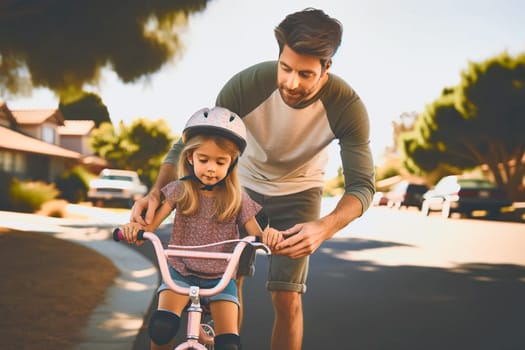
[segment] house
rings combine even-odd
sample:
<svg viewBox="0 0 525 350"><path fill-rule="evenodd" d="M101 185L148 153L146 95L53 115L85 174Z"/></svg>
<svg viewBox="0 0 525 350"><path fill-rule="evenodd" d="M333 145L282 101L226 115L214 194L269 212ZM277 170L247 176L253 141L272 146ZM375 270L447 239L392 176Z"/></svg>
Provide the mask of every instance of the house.
<svg viewBox="0 0 525 350"><path fill-rule="evenodd" d="M54 182L57 176L82 161L82 154L78 151L61 146L59 128L65 125L63 116L58 109L22 110L10 110L5 102L0 100L0 171L13 175L21 179L42 180L48 182Z"/></svg>
<svg viewBox="0 0 525 350"><path fill-rule="evenodd" d="M109 164L106 160L95 155L89 144L89 136L91 132L95 127L95 122L92 120L64 120L64 125L58 126L57 130L59 135L60 142L60 146L80 153L81 155L81 162L85 168L94 174L98 174L103 169L109 167Z"/></svg>
<svg viewBox="0 0 525 350"><path fill-rule="evenodd" d="M89 134L95 127L95 122L92 120L64 120L64 124L57 127L57 134L58 132L61 147L78 152L82 155L90 155L94 153L89 145L88 138Z"/></svg>

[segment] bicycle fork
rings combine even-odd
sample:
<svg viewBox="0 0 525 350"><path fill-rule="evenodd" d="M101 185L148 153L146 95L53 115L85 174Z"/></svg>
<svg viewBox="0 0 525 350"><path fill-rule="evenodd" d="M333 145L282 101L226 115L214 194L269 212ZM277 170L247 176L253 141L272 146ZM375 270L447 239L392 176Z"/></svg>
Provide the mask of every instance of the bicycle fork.
<svg viewBox="0 0 525 350"><path fill-rule="evenodd" d="M190 287L189 295L191 304L187 309L188 320L187 324L186 341L184 344L194 344L199 343L206 345L214 345L214 334L213 329L207 329L207 332L203 329L201 323L203 310L200 303L199 291L199 287L195 286Z"/></svg>
<svg viewBox="0 0 525 350"><path fill-rule="evenodd" d="M192 339L199 340L199 335L200 326L202 315L202 309L200 304L199 291L199 287L193 286L190 289L189 293L191 304L187 310L188 317L187 334L187 340Z"/></svg>

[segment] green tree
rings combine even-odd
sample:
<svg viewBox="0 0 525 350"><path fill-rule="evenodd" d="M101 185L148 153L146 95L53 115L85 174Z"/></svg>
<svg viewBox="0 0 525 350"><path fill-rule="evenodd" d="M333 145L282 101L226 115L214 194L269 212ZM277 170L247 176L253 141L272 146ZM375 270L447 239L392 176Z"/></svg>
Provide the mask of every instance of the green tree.
<svg viewBox="0 0 525 350"><path fill-rule="evenodd" d="M525 165L523 161L525 149L525 139L523 130L525 130L525 54L512 57L504 53L480 63L469 63L468 68L462 74L460 84L456 87L444 89L442 96L427 106L416 122L413 132L403 134L400 140L400 148L403 152L405 167L415 173L428 173L437 169L453 173L483 165L488 167L498 185L505 187L512 197L521 183L525 172Z"/></svg>
<svg viewBox="0 0 525 350"><path fill-rule="evenodd" d="M156 178L162 161L175 139L170 134L170 130L166 122L163 119L154 121L143 118L139 118L132 122L132 124L128 127L121 122L117 131L111 123L102 123L100 127L93 130L90 140L90 143L95 153L104 158L115 168L133 170L137 171L139 175L146 183L149 187Z"/></svg>
<svg viewBox="0 0 525 350"><path fill-rule="evenodd" d="M93 93L82 93L80 97L72 101L66 102L60 101L59 108L66 120L94 120L96 127L99 127L102 122L111 122L108 110L106 106L98 95Z"/></svg>
<svg viewBox="0 0 525 350"><path fill-rule="evenodd" d="M456 106L468 122L472 123L475 137L473 141L477 145L473 150L474 158L488 166L499 184L506 184L509 190L515 190L517 186L521 184L525 171L524 155L525 151L525 53L513 58L507 52L479 64L470 64L469 69L463 73L460 85L460 92Z"/></svg>
<svg viewBox="0 0 525 350"><path fill-rule="evenodd" d="M41 0L37 1L12 0L0 2L0 94L13 94L28 93L32 86L45 87L55 91L60 98L77 95L83 88L83 84L96 84L100 80L102 68L110 68L125 82L131 82L155 72L181 52L181 44L179 34L186 26L190 14L204 10L208 0L128 0L124 2L120 0Z"/></svg>

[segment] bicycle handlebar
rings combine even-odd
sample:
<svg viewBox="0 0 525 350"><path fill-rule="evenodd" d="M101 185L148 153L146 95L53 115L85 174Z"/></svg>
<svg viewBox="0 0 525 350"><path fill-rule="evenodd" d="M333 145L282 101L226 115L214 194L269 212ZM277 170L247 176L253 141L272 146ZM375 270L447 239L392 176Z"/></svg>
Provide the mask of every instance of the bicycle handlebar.
<svg viewBox="0 0 525 350"><path fill-rule="evenodd" d="M226 269L216 286L211 288L203 288L199 290L200 296L212 296L218 294L225 288L235 272L243 249L249 244L253 246L257 249L263 249L267 254L271 254L270 248L261 242L257 242L255 236L248 236L238 240L219 242L211 245L221 244L227 242L238 242L231 253L198 251L192 250L197 247L174 246L170 246L165 250L160 239L155 233L141 230L137 234L137 239L142 240L149 240L153 245L158 262L163 281L174 291L180 294L190 295L190 288L178 286L170 276L167 258L171 256L182 257L223 260L228 261ZM113 240L118 241L124 240L124 236L120 228L116 228L113 232Z"/></svg>

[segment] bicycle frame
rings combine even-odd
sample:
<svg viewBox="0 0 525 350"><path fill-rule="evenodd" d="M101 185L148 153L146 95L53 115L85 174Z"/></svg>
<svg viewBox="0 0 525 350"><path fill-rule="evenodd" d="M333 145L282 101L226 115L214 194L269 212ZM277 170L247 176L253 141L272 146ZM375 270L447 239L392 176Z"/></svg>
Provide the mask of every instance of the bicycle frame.
<svg viewBox="0 0 525 350"><path fill-rule="evenodd" d="M170 289L179 294L184 294L190 297L190 306L186 309L188 317L186 336L186 341L178 345L175 350L193 349L202 350L208 349L202 344L213 345L213 336L206 336L201 330L202 309L200 303L201 296L205 297L215 295L221 292L228 284L236 270L243 249L249 244L253 245L257 248L261 248L265 250L267 254L270 254L270 249L262 243L256 241L255 236L248 236L242 239L219 242L208 245L200 246L179 246L169 245L165 250L160 239L155 233L140 231L138 237L139 241L145 239L150 241L153 245L158 262L161 275L163 280ZM223 275L216 286L212 288L200 288L197 286L183 287L176 284L171 277L169 271L168 258L172 256L191 258L223 260L228 261L227 267ZM211 246L237 242L235 247L231 253L217 252L196 251L196 249L200 249ZM118 228L113 231L113 237L115 241L119 241L125 238L122 233Z"/></svg>

